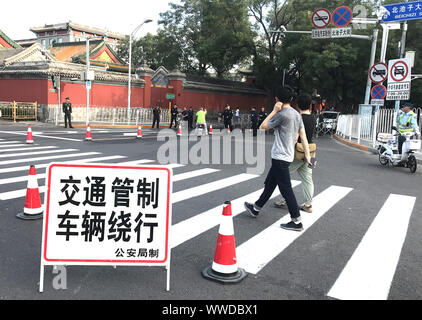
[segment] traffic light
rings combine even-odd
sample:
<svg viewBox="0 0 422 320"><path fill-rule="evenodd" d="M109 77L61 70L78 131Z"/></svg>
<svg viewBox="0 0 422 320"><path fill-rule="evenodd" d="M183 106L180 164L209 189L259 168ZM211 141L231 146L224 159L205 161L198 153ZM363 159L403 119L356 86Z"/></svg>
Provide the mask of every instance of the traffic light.
<svg viewBox="0 0 422 320"><path fill-rule="evenodd" d="M57 89L57 80L55 76L52 76L52 81L54 90L55 89Z"/></svg>

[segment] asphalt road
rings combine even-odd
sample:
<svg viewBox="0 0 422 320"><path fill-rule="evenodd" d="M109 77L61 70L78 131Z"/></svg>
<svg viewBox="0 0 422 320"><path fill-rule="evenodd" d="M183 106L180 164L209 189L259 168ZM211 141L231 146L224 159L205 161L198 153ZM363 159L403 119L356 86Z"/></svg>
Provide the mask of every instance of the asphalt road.
<svg viewBox="0 0 422 320"><path fill-rule="evenodd" d="M143 300L295 300L368 299L369 292L379 299L405 300L422 298L422 275L420 271L422 256L421 240L422 212L421 168L413 176L406 168L383 168L375 155L346 146L329 137L321 137L316 140L318 165L314 170L315 194L314 214L303 213L305 230L301 233L282 231L277 227L280 219L287 219L287 211L271 207L272 199L256 220L241 211L233 218L239 266L251 271L243 281L235 285L223 285L203 279L201 271L212 264L219 229L218 221L174 247L171 252L171 291L166 291L166 270L162 267L66 266L66 290L55 290L53 284L55 275L51 266L45 267L44 293L39 293L42 220L23 221L16 218L16 214L24 209L25 197L18 197L0 201L0 300L40 299L55 300L118 299ZM85 129L64 129L45 124L33 124L35 147L51 146L60 149L76 149L61 154L99 152L80 158L122 156L103 163L117 163L146 159L157 165L157 150L163 143L157 141L155 131L144 129L144 138L140 140L124 134L135 133L135 129L93 129L93 141L85 141ZM188 199L179 201L173 205L173 226L212 209L220 216L222 204L245 196L250 201L257 201L250 194L262 188L270 163L270 152L273 138L267 134L265 148L267 157L265 174L237 183L229 183ZM26 124L12 125L2 123L0 129L0 157L0 170L33 164L37 165L51 161L66 161L70 159L17 162L35 155L19 156L14 148L26 148ZM208 168L219 170L174 182L174 193L243 174L247 171L245 165L190 165L174 168L175 175ZM6 172L0 171L0 199L8 192L27 188L26 180L10 183L6 180L27 175L27 170ZM179 234L192 233L197 225L193 224L187 229L180 228ZM304 201L299 185L294 189L299 203ZM263 258L262 253L273 252L273 258ZM43 174L46 168L38 168L36 174ZM12 141L19 146L3 147ZM38 179L39 186L44 185L44 179ZM296 174L291 179L300 180Z"/></svg>

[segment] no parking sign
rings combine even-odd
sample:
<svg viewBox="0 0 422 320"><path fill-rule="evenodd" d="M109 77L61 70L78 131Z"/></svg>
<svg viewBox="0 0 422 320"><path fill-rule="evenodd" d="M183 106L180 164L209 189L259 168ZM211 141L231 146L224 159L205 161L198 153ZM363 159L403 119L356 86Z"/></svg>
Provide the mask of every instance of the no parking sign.
<svg viewBox="0 0 422 320"><path fill-rule="evenodd" d="M353 15L352 11L349 7L345 6L341 6L339 7L333 11L332 16L332 20L333 24L337 27L345 27L349 25L353 17Z"/></svg>

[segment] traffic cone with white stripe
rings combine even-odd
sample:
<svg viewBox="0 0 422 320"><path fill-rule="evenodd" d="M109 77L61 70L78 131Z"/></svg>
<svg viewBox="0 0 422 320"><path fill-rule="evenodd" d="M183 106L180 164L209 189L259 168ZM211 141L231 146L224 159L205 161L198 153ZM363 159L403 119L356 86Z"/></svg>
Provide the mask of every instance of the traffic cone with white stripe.
<svg viewBox="0 0 422 320"><path fill-rule="evenodd" d="M86 136L85 140L90 141L92 140L92 137L90 125L88 123L87 128Z"/></svg>
<svg viewBox="0 0 422 320"><path fill-rule="evenodd" d="M182 134L181 125L179 125L178 129L177 136L181 136Z"/></svg>
<svg viewBox="0 0 422 320"><path fill-rule="evenodd" d="M17 217L24 220L32 220L41 219L43 216L43 209L41 203L40 195L38 185L36 174L35 166L31 165L30 168L26 196L25 204L23 213L17 213Z"/></svg>
<svg viewBox="0 0 422 320"><path fill-rule="evenodd" d="M27 133L27 138L26 143L29 144L33 144L34 142L33 138L31 125L29 123Z"/></svg>
<svg viewBox="0 0 422 320"><path fill-rule="evenodd" d="M213 134L213 130L212 125L211 123L210 128L208 134L211 135Z"/></svg>
<svg viewBox="0 0 422 320"><path fill-rule="evenodd" d="M202 271L202 276L207 279L223 284L233 284L238 283L244 279L248 274L242 269L238 268L238 266L235 249L235 242L231 202L228 201L224 203L222 218L220 225L215 254L213 264Z"/></svg>
<svg viewBox="0 0 422 320"><path fill-rule="evenodd" d="M138 127L137 138L142 138L142 127L140 124Z"/></svg>

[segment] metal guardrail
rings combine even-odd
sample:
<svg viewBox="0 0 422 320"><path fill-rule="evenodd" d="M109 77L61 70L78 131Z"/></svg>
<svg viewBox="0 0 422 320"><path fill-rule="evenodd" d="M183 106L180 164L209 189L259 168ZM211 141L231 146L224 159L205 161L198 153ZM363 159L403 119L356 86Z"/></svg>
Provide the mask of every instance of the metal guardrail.
<svg viewBox="0 0 422 320"><path fill-rule="evenodd" d="M0 114L2 119L12 120L15 122L18 120L33 120L37 121L37 106L38 108L37 102L18 102L14 101L12 102L0 102Z"/></svg>

